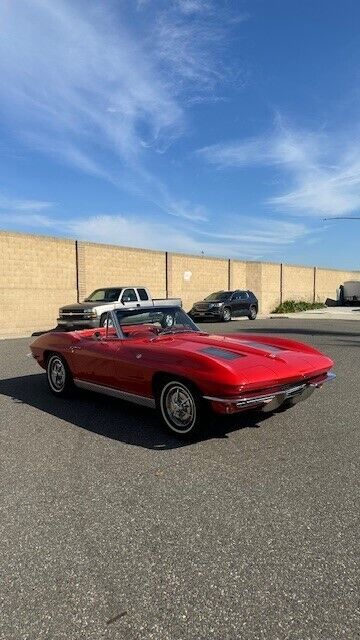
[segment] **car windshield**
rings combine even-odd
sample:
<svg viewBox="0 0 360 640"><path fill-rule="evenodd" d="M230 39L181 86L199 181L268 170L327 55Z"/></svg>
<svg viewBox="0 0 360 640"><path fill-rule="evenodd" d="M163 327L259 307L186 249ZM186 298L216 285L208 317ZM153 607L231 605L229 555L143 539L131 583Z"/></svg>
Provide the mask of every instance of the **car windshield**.
<svg viewBox="0 0 360 640"><path fill-rule="evenodd" d="M85 302L111 302L118 301L122 290L122 288L108 288L104 289L99 289L95 290L92 294L85 299Z"/></svg>
<svg viewBox="0 0 360 640"><path fill-rule="evenodd" d="M152 332L156 335L160 335L168 333L193 332L199 331L198 328L186 313L179 307L153 307L149 310L135 310L117 309L115 313L124 337L128 337L136 331L148 331Z"/></svg>
<svg viewBox="0 0 360 640"><path fill-rule="evenodd" d="M211 294L205 298L205 301L225 301L231 294L231 292L219 291L221 292L216 292Z"/></svg>

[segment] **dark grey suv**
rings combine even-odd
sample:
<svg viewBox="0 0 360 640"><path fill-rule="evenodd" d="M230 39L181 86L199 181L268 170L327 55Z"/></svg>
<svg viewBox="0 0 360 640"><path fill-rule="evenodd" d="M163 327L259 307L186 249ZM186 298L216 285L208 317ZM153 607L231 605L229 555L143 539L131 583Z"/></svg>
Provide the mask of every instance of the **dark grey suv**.
<svg viewBox="0 0 360 640"><path fill-rule="evenodd" d="M206 319L214 319L221 320L225 322L230 321L232 317L238 317L247 316L250 320L255 320L258 312L258 301L255 295L250 290L236 290L234 291L219 291L211 294L202 301L194 303L192 308L189 313L190 317L195 320Z"/></svg>

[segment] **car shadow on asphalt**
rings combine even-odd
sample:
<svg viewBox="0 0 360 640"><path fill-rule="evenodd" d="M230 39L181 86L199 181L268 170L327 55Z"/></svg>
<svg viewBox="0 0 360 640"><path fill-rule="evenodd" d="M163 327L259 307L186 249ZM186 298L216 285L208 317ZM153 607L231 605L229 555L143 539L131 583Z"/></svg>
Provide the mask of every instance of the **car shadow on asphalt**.
<svg viewBox="0 0 360 640"><path fill-rule="evenodd" d="M233 328L224 335L231 335L231 333L251 333L265 335L271 334L290 335L290 339L297 340L299 335L308 336L315 336L334 337L334 339L339 337L344 338L348 337L351 338L360 338L360 331L339 331L331 329L322 329L306 328L292 325L291 327L273 327L269 326L260 328L254 327L246 327L241 331L239 327ZM333 344L336 344L335 340ZM354 344L358 344L356 341Z"/></svg>
<svg viewBox="0 0 360 640"><path fill-rule="evenodd" d="M58 419L101 436L135 446L158 450L168 450L192 445L197 442L212 439L226 438L232 431L249 428L259 428L262 421L267 419L269 414L250 412L227 417L216 417L212 424L205 425L204 434L198 440L182 441L163 430L160 421L155 411L102 395L81 390L77 390L72 398L56 398L48 391L45 374L40 373L0 380L0 394L12 398L15 403L19 403L33 407Z"/></svg>

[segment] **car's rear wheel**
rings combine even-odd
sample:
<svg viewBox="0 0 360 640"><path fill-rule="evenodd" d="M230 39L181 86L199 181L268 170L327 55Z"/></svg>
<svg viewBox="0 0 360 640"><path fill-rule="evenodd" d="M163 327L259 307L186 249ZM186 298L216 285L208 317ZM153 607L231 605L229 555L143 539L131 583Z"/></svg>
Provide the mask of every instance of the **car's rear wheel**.
<svg viewBox="0 0 360 640"><path fill-rule="evenodd" d="M225 307L223 310L222 316L222 320L225 322L229 322L231 319L231 311L229 307Z"/></svg>
<svg viewBox="0 0 360 640"><path fill-rule="evenodd" d="M257 316L257 311L255 306L253 305L251 305L249 309L249 313L248 318L251 320L255 320Z"/></svg>
<svg viewBox="0 0 360 640"><path fill-rule="evenodd" d="M47 368L46 366L47 379L49 388L54 395L61 396L69 395L73 390L73 380L71 372L64 358L59 353L51 353L47 360Z"/></svg>
<svg viewBox="0 0 360 640"><path fill-rule="evenodd" d="M158 386L156 397L157 408L164 424L168 431L180 438L187 439L191 438L200 433L206 413L205 402L199 393L191 384L181 380L173 379L164 382Z"/></svg>

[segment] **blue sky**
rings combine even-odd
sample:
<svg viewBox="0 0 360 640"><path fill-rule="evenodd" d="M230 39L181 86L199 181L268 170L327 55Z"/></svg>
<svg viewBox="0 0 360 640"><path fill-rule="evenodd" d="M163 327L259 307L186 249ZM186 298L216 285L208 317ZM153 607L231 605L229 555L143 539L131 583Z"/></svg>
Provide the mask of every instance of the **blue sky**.
<svg viewBox="0 0 360 640"><path fill-rule="evenodd" d="M356 0L44 0L3 0L0 6L0 228L197 254L359 268L360 222L322 221L326 217L360 215L360 3Z"/></svg>

